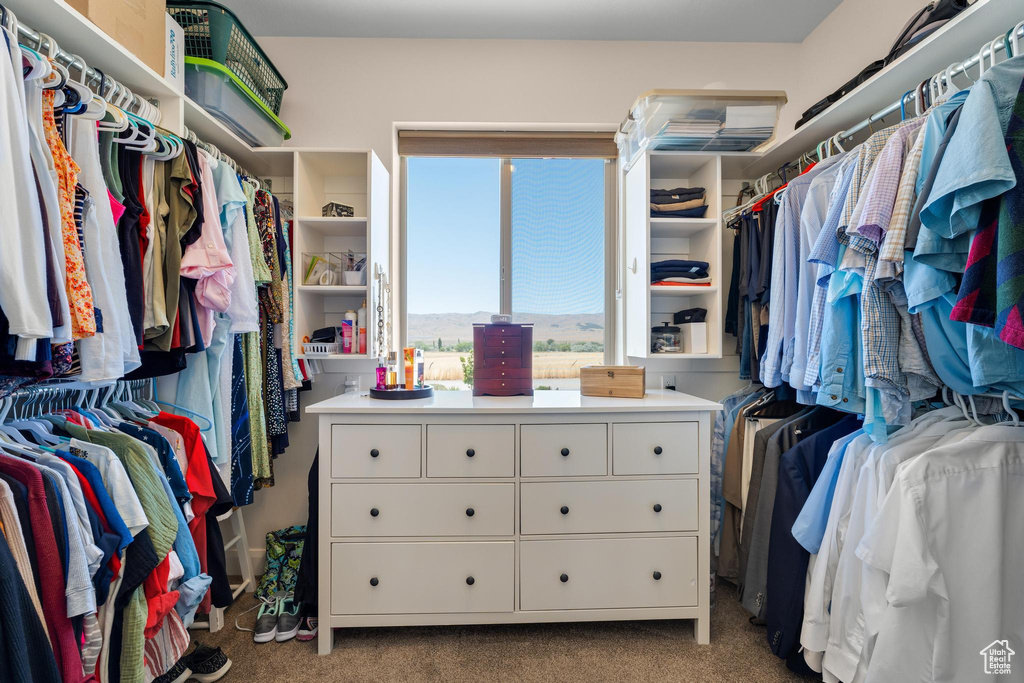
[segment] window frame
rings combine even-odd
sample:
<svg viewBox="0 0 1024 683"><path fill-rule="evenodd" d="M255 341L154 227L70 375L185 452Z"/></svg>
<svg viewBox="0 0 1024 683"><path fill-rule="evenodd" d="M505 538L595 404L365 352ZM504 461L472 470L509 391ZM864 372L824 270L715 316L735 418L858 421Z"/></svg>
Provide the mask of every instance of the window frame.
<svg viewBox="0 0 1024 683"><path fill-rule="evenodd" d="M617 338L618 256L617 222L618 212L618 177L616 160L604 158L605 171L604 282L604 364L613 364L618 356L616 346ZM511 195L513 167L513 158L554 158L524 154L500 157L500 248L499 287L500 314L512 314L512 209ZM399 301L400 340L403 347L408 344L408 203L408 155L399 156L400 168L400 198L399 202L400 224L399 266L401 270ZM449 156L478 157L482 155L467 154ZM586 158L569 156L563 158Z"/></svg>

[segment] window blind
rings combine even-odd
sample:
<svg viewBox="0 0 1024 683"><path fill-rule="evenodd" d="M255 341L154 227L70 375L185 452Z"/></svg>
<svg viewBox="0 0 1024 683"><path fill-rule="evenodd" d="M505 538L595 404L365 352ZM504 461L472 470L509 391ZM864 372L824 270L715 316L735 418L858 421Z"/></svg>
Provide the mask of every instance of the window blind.
<svg viewBox="0 0 1024 683"><path fill-rule="evenodd" d="M542 132L532 131L512 132L403 130L398 132L398 151L401 156L445 157L449 156L517 158L532 157L596 158L616 158L618 153L612 132Z"/></svg>

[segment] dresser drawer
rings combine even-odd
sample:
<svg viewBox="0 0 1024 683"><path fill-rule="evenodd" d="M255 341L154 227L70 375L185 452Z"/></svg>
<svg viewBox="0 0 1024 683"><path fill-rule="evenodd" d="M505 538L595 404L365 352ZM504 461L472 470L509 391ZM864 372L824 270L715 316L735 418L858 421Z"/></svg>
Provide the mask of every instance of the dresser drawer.
<svg viewBox="0 0 1024 683"><path fill-rule="evenodd" d="M512 337L505 337L501 336L485 335L484 340L484 348L501 348L514 349L518 351L521 347L522 340L520 336Z"/></svg>
<svg viewBox="0 0 1024 683"><path fill-rule="evenodd" d="M427 477L513 477L515 473L515 425L427 425Z"/></svg>
<svg viewBox="0 0 1024 683"><path fill-rule="evenodd" d="M674 423L623 423L613 424L613 475L658 474L694 474L698 472L698 426L696 422L678 422Z"/></svg>
<svg viewBox="0 0 1024 683"><path fill-rule="evenodd" d="M474 381L481 380L498 380L519 379L532 380L533 368L512 368L498 367L486 368L476 369L474 373Z"/></svg>
<svg viewBox="0 0 1024 683"><path fill-rule="evenodd" d="M696 531L698 526L697 480L613 481L604 480L583 482L543 482L521 483L521 534L561 534L639 532Z"/></svg>
<svg viewBox="0 0 1024 683"><path fill-rule="evenodd" d="M514 543L506 542L418 543L332 543L331 548L331 611L334 615L511 612L514 608Z"/></svg>
<svg viewBox="0 0 1024 683"><path fill-rule="evenodd" d="M421 430L420 425L333 425L332 430L331 453L331 476L338 478L416 478L420 476Z"/></svg>
<svg viewBox="0 0 1024 683"><path fill-rule="evenodd" d="M532 393L533 387L533 380L526 377L526 379L480 379L474 381L474 391L475 395L520 395L526 392Z"/></svg>
<svg viewBox="0 0 1024 683"><path fill-rule="evenodd" d="M519 347L511 348L503 345L498 347L486 346L474 352L479 357L482 350L483 359L494 358L522 358L529 355L528 351L525 355Z"/></svg>
<svg viewBox="0 0 1024 683"><path fill-rule="evenodd" d="M607 475L607 424L561 424L557 425L522 425L520 433L521 453L521 474L525 477Z"/></svg>
<svg viewBox="0 0 1024 683"><path fill-rule="evenodd" d="M485 358L480 358L476 359L476 363L477 373L481 369L519 369L523 367L523 361L520 355L515 357Z"/></svg>
<svg viewBox="0 0 1024 683"><path fill-rule="evenodd" d="M697 538L639 538L554 541L540 540L522 541L520 545L520 608L524 611L575 609L643 608L650 607L684 607L697 605Z"/></svg>
<svg viewBox="0 0 1024 683"><path fill-rule="evenodd" d="M354 537L446 536L511 536L514 532L514 484L454 484L417 483L413 484L332 484L331 529L333 536Z"/></svg>

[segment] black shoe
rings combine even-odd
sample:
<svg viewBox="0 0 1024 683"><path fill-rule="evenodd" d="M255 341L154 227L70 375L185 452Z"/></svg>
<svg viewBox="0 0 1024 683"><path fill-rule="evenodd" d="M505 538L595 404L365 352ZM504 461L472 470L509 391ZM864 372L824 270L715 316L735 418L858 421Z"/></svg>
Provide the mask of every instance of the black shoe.
<svg viewBox="0 0 1024 683"><path fill-rule="evenodd" d="M185 656L183 660L191 671L191 678L202 683L212 683L223 677L230 668L232 663L220 649L199 645L193 652Z"/></svg>
<svg viewBox="0 0 1024 683"><path fill-rule="evenodd" d="M153 683L183 683L191 676L192 672L185 663L184 657L177 661L171 669L164 674L154 679Z"/></svg>

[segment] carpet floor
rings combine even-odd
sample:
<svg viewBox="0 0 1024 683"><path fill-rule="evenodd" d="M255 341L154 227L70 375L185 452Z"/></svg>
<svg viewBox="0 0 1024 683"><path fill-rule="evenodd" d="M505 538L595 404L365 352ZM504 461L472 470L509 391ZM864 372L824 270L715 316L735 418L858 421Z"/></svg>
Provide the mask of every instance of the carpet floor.
<svg viewBox="0 0 1024 683"><path fill-rule="evenodd" d="M710 646L696 645L691 621L648 621L552 624L351 629L334 632L334 653L325 657L317 656L316 641L254 644L251 633L235 630L236 616L240 626L252 628L257 611L241 614L256 603L248 596L243 597L225 613L225 629L213 634L192 630L193 639L221 648L234 663L223 681L253 683L285 681L376 682L389 683L439 681L452 682L542 681L546 683L593 683L606 681L711 682L756 681L760 683L805 680L792 674L769 650L764 628L750 624L732 586L720 581L716 607L712 612Z"/></svg>

